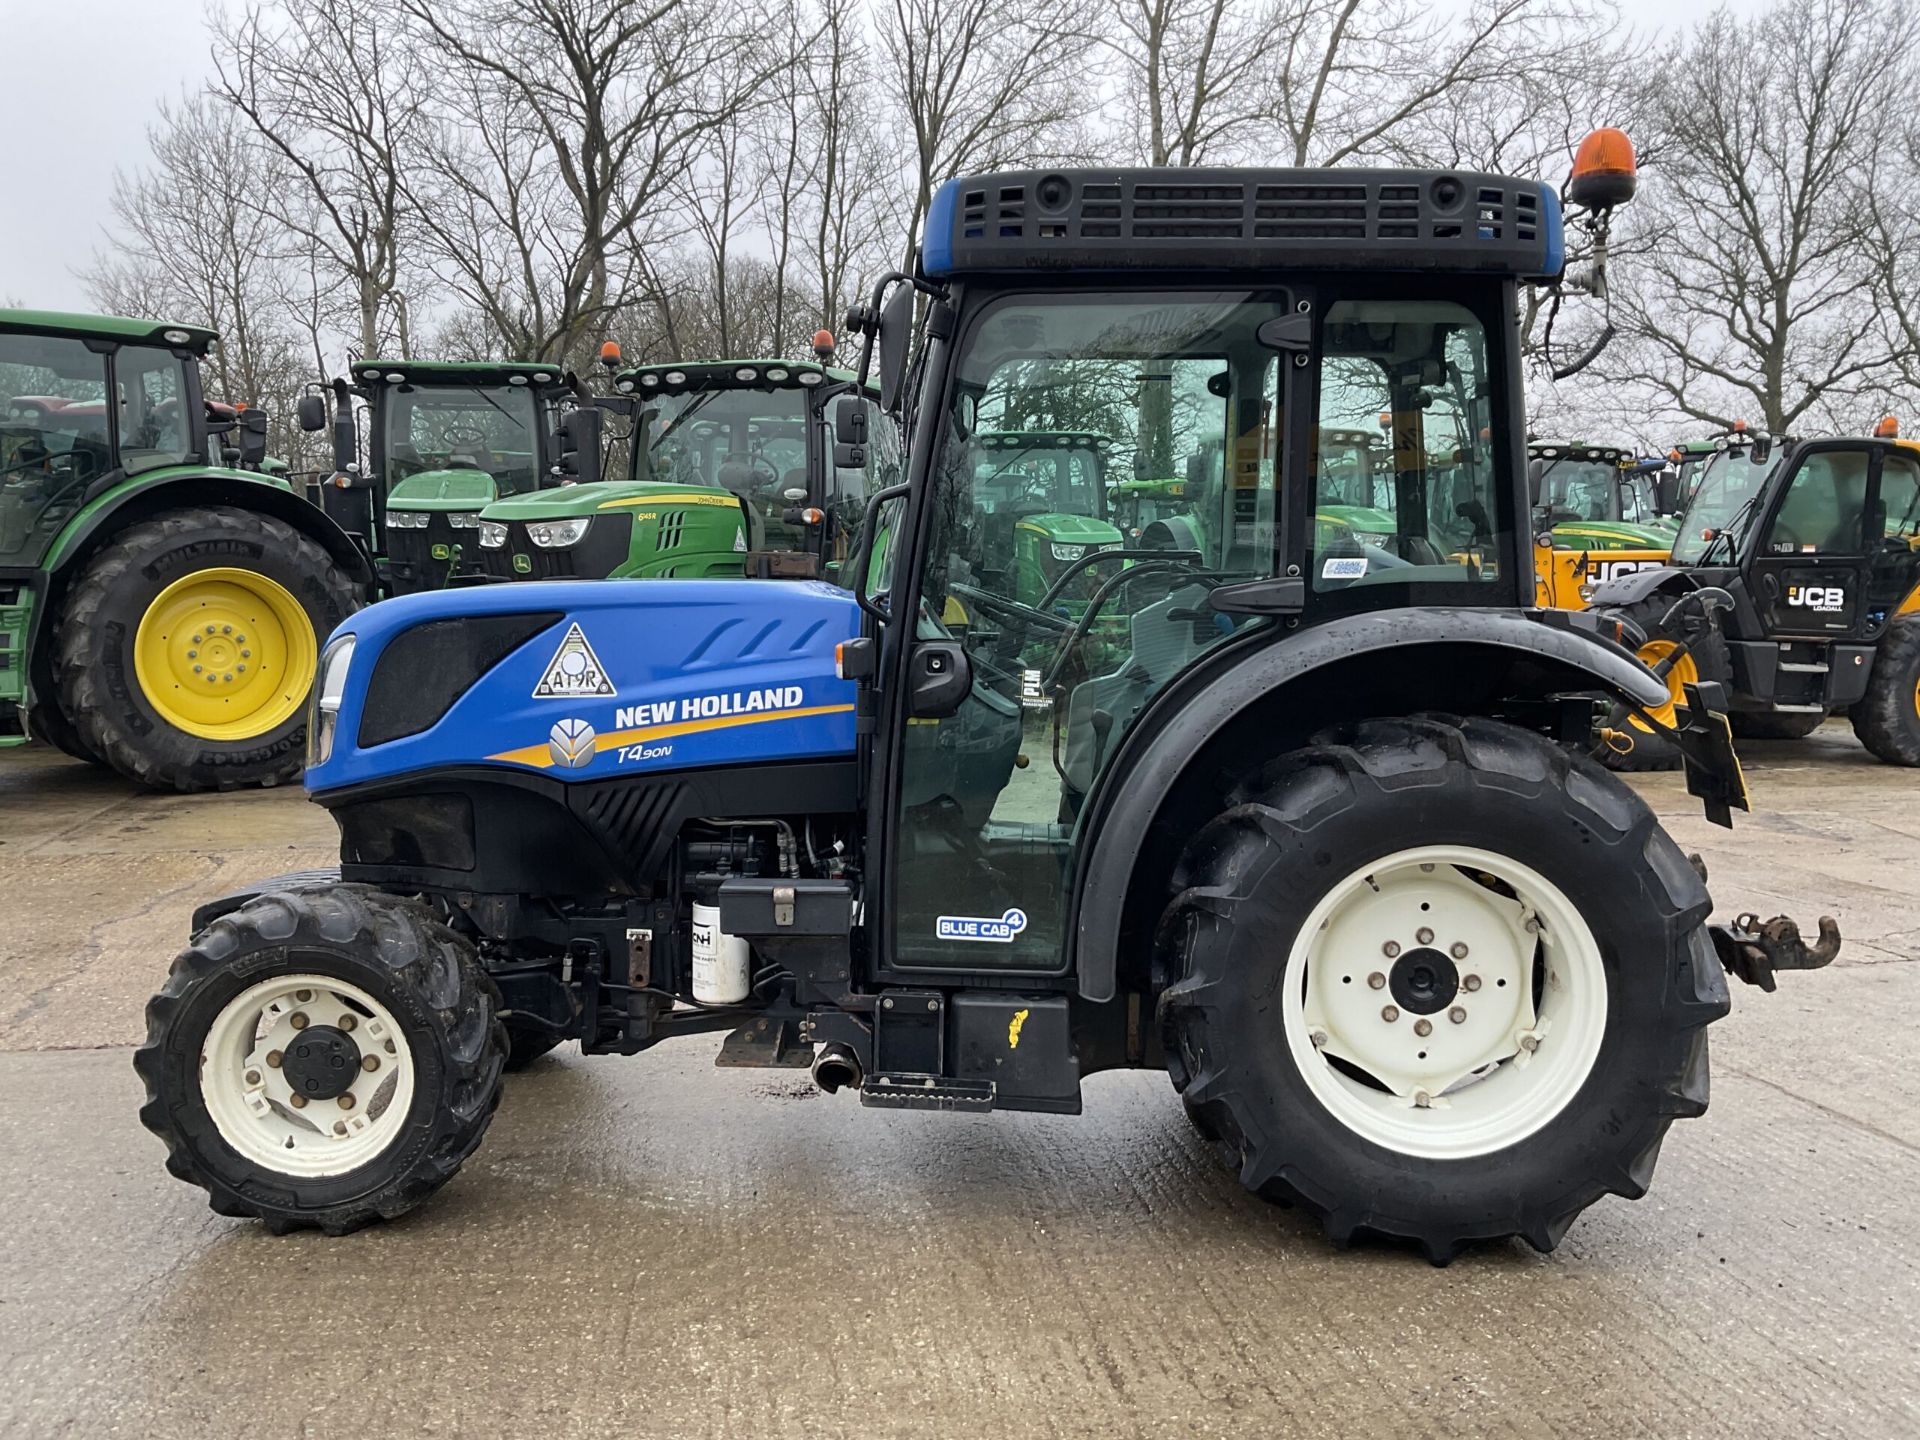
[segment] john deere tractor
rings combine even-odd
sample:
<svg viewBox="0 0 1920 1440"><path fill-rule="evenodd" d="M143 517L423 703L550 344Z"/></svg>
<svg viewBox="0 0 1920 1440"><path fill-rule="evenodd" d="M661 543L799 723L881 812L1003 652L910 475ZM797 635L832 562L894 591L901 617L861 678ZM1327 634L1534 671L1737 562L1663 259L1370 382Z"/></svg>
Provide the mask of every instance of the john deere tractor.
<svg viewBox="0 0 1920 1440"><path fill-rule="evenodd" d="M0 310L0 746L36 737L158 789L196 790L276 783L300 771L308 702L323 638L371 593L373 575L352 537L264 466L266 415L206 401L200 364L216 337L202 327L100 316Z"/></svg>
<svg viewBox="0 0 1920 1440"><path fill-rule="evenodd" d="M1735 734L1783 740L1810 734L1830 713L1845 712L1866 748L1886 763L1920 766L1920 445L1899 438L1891 416L1870 437L1797 440L1755 436L1716 453L1683 517L1670 564L1613 580L1594 591L1593 606L1644 635L1639 655L1669 682L1670 704L1659 715L1686 708L1688 686L1704 679L1726 692ZM1643 718L1622 714L1610 737L1609 762L1621 769L1671 768L1680 762L1671 740Z"/></svg>
<svg viewBox="0 0 1920 1440"><path fill-rule="evenodd" d="M334 470L319 492L322 506L371 555L384 594L414 593L485 573L480 554L481 511L499 499L577 478L578 438L587 431L571 418L576 399L572 379L554 365L537 362L435 362L371 360L359 362L333 384L331 421L322 394L311 394L301 401L300 422L310 432L332 427ZM364 445L355 410L367 419Z"/></svg>
<svg viewBox="0 0 1920 1440"><path fill-rule="evenodd" d="M587 468L602 447L597 438L581 438L575 468L585 481L518 495L489 506L482 517L477 555L483 572L493 578L705 578L751 574L802 577L836 574L876 476L899 469L897 434L890 420L872 425L872 440L855 456L835 456L830 427L843 406L879 420L871 392L822 361L725 360L645 366L616 375L611 396L586 401L596 422L601 411L627 419L627 433L604 448L627 459L624 478L602 480ZM833 340L822 331L823 350L830 355Z"/></svg>
<svg viewBox="0 0 1920 1440"><path fill-rule="evenodd" d="M685 1034L724 1032L723 1065L808 1066L818 1086L885 1110L1079 1112L1086 1078L1108 1068L1162 1069L1246 1187L1317 1215L1333 1238L1392 1236L1444 1263L1464 1245L1515 1236L1545 1251L1602 1195L1643 1195L1668 1125L1707 1106L1707 1027L1730 1007L1724 969L1771 986L1776 969L1831 959L1838 930L1807 948L1789 924L1710 926L1706 883L1639 796L1589 756L1603 705L1659 706L1668 688L1594 621L1532 605L1517 291L1565 264L1556 186L1459 171L1116 168L970 175L937 189L915 273L890 275L854 318L909 441L904 479L874 492L836 581L490 585L384 601L342 624L327 645L306 785L341 828L341 865L210 900L148 1014L142 1118L220 1214L337 1233L411 1210L475 1153L501 1096L501 1072L566 1040L592 1055L630 1054ZM1077 616L1027 602L1016 567L995 562L1003 487L980 445L1054 386L1105 393L1119 436L1174 424L1182 448L1211 457L1200 550L1126 547L1107 571ZM1314 446L1323 419L1386 410L1393 419L1393 531L1425 560L1321 545ZM1485 496L1464 548L1433 530L1435 476L1461 465L1458 439L1426 444L1433 387L1444 380L1468 411ZM1724 720L1702 685L1675 735L1711 814L1745 803ZM1050 753L1027 748L1021 670L1039 655L1063 678ZM1616 133L1569 187L1596 229L1630 177ZM863 409L838 409L836 458L870 442Z"/></svg>

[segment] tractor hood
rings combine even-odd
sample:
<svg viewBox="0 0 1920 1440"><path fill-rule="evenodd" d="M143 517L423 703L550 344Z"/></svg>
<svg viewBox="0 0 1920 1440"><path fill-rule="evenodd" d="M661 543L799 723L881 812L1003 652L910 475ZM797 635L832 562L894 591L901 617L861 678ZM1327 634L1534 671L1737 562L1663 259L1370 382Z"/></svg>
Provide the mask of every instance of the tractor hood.
<svg viewBox="0 0 1920 1440"><path fill-rule="evenodd" d="M498 490L494 478L487 471L471 468L455 468L423 472L410 476L394 485L388 494L387 509L392 510L438 512L477 512L493 501Z"/></svg>
<svg viewBox="0 0 1920 1440"><path fill-rule="evenodd" d="M704 506L740 510L740 500L732 491L656 482L607 481L581 485L563 486L505 497L488 508L486 518L508 523L589 516L605 511L643 509L650 506Z"/></svg>
<svg viewBox="0 0 1920 1440"><path fill-rule="evenodd" d="M836 678L834 649L861 629L856 602L848 592L820 582L658 580L635 585L574 582L468 588L393 598L360 611L333 633L326 652L322 705L337 695L337 706L315 716L315 735L332 734L331 750L307 768L305 786L314 794L438 770L495 768L571 782L698 768L851 756L855 749L855 684ZM351 636L352 650L341 674L339 653Z"/></svg>
<svg viewBox="0 0 1920 1440"><path fill-rule="evenodd" d="M1621 521L1575 521L1558 524L1551 530L1555 548L1601 550L1670 550L1678 528L1670 529Z"/></svg>
<svg viewBox="0 0 1920 1440"><path fill-rule="evenodd" d="M1117 545L1122 539L1120 530L1108 522L1092 517L1069 513L1043 513L1022 517L1017 523L1017 529L1035 533L1056 544L1108 546Z"/></svg>
<svg viewBox="0 0 1920 1440"><path fill-rule="evenodd" d="M1380 509L1358 506L1322 505L1316 508L1315 517L1317 522L1342 528L1364 536L1390 538L1398 534L1398 520L1390 513Z"/></svg>

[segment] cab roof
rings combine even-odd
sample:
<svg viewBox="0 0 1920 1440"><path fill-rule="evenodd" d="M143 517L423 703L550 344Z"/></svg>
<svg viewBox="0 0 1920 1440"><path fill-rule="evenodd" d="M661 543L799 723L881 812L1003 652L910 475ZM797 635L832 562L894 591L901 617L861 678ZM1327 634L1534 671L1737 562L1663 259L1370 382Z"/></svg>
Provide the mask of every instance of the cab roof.
<svg viewBox="0 0 1920 1440"><path fill-rule="evenodd" d="M115 316L19 309L0 309L0 333L16 332L135 343L147 343L185 349L201 355L219 339L216 331L200 325Z"/></svg>
<svg viewBox="0 0 1920 1440"><path fill-rule="evenodd" d="M1112 438L1095 432L1073 431L993 431L978 433L973 437L976 443L986 446L1004 447L1049 445L1066 448L1079 447L1102 449L1110 448L1114 443Z"/></svg>
<svg viewBox="0 0 1920 1440"><path fill-rule="evenodd" d="M1627 447L1591 444L1580 441L1564 442L1530 441L1527 447L1530 458L1555 460L1562 459L1599 462L1618 466L1633 461L1635 455Z"/></svg>
<svg viewBox="0 0 1920 1440"><path fill-rule="evenodd" d="M923 271L935 279L981 273L1245 272L1284 269L1345 269L1479 273L1531 279L1556 279L1565 264L1564 230L1557 194L1551 185L1485 173L1441 170L1181 167L1009 171L956 178L941 184L931 200L921 253Z"/></svg>
<svg viewBox="0 0 1920 1440"><path fill-rule="evenodd" d="M825 383L852 383L857 378L852 371L822 365L816 361L795 361L766 358L751 358L651 364L622 371L614 379L615 388L622 393L679 393L691 390L726 388L778 389L802 386L810 388ZM870 380L867 389L877 394L877 387Z"/></svg>
<svg viewBox="0 0 1920 1440"><path fill-rule="evenodd" d="M435 361L371 359L355 362L350 368L351 380L360 385L400 384L435 384L478 387L507 385L550 386L564 383L567 377L563 367L549 362L527 361Z"/></svg>

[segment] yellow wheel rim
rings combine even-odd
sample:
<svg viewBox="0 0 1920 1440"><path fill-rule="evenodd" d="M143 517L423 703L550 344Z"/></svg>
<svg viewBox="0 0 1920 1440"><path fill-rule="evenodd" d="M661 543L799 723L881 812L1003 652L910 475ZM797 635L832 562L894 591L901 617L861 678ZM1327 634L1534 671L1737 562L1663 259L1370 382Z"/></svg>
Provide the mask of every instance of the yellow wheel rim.
<svg viewBox="0 0 1920 1440"><path fill-rule="evenodd" d="M1679 725L1675 707L1685 703L1684 685L1698 681L1699 675L1691 653L1681 656L1664 675L1669 697L1663 705L1648 707L1647 711L1654 719L1671 728ZM1660 639L1650 641L1638 650L1638 658L1647 666L1654 669L1679 647L1672 641ZM1642 733L1652 734L1650 727L1637 715L1631 715L1628 722Z"/></svg>
<svg viewBox="0 0 1920 1440"><path fill-rule="evenodd" d="M294 595L271 578L249 569L213 568L188 574L160 591L140 620L134 643L135 672L145 699L165 724L209 741L243 741L267 734L301 711L311 690L317 665L318 641L311 622Z"/></svg>

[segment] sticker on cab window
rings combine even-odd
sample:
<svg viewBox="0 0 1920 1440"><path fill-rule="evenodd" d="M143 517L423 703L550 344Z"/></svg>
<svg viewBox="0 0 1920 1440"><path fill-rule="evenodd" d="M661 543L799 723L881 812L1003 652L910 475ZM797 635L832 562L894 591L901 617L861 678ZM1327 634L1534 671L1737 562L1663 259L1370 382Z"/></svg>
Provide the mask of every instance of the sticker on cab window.
<svg viewBox="0 0 1920 1440"><path fill-rule="evenodd" d="M936 923L936 937L943 940L996 943L1009 943L1026 928L1027 918L1023 910L1011 907L999 918L986 917L938 916Z"/></svg>
<svg viewBox="0 0 1920 1440"><path fill-rule="evenodd" d="M1330 556L1323 561L1321 573L1323 579L1340 579L1347 580L1363 578L1367 571L1368 562L1364 556Z"/></svg>

